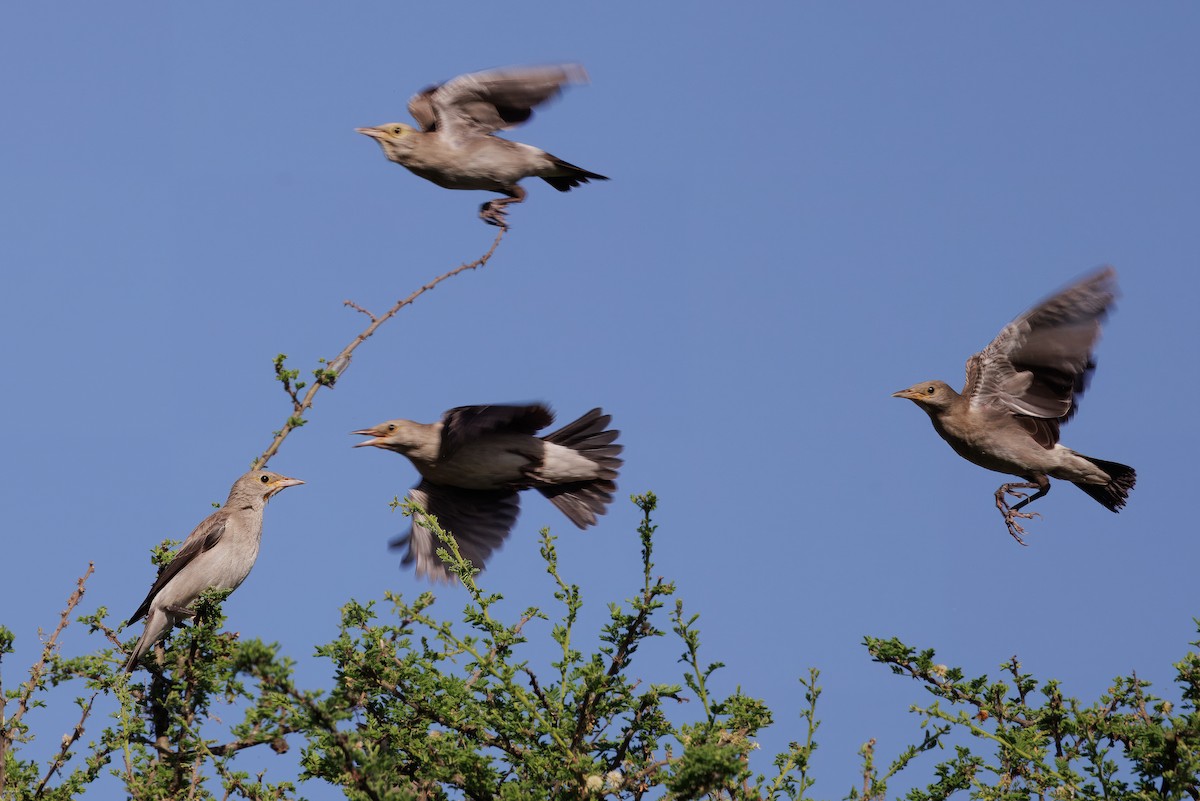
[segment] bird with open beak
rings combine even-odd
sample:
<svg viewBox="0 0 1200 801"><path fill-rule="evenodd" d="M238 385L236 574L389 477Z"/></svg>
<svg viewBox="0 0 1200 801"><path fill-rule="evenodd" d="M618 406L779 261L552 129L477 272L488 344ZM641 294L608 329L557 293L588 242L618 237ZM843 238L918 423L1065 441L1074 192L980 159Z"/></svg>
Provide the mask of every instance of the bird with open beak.
<svg viewBox="0 0 1200 801"><path fill-rule="evenodd" d="M892 394L913 401L928 414L937 433L963 458L988 469L1021 477L1024 481L1003 484L994 495L1010 535L1023 545L1024 528L1016 521L1037 515L1019 510L1048 493L1051 477L1068 480L1113 513L1123 508L1137 478L1132 467L1083 455L1058 443L1060 426L1072 418L1094 368L1092 350L1100 334L1101 324L1116 295L1116 273L1110 266L1054 294L1007 325L984 350L971 356L966 363L966 382L961 394L942 381L926 381ZM1010 507L1006 495L1021 499ZM1030 497L1020 489L1036 489Z"/></svg>
<svg viewBox="0 0 1200 801"><path fill-rule="evenodd" d="M386 157L441 188L494 191L506 196L483 203L479 215L487 223L507 228L506 205L522 202L527 194L517 183L528 176L541 178L562 193L591 180L608 180L605 176L580 168L535 147L494 136L496 131L512 128L530 119L534 108L557 96L565 84L586 82L587 74L579 64L506 68L463 75L444 83L426 89L409 99L409 110L419 127L394 122L355 130L377 141Z"/></svg>
<svg viewBox="0 0 1200 801"><path fill-rule="evenodd" d="M597 407L554 433L539 437L535 434L555 420L552 411L544 404L463 406L447 411L438 423L422 424L407 420L393 420L352 433L371 437L354 447L371 446L400 453L409 459L421 475L421 481L409 491L408 498L437 519L440 525L455 537L461 554L480 570L492 552L501 545L517 521L520 490L537 489L582 530L594 524L612 500L623 446L614 443L620 431L606 429L612 418ZM438 542L416 516L409 532L390 543L393 548L408 547L402 564L415 563L417 575L435 581L450 581L451 575L436 554Z"/></svg>
<svg viewBox="0 0 1200 801"><path fill-rule="evenodd" d="M123 667L126 672L132 672L144 654L182 619L195 615L188 607L205 591L211 589L236 589L245 580L256 561L260 545L265 507L269 499L287 487L301 485L303 481L265 470L252 470L239 478L233 485L225 504L202 522L190 533L169 563L162 567L146 598L126 623L131 624L145 616L145 629Z"/></svg>

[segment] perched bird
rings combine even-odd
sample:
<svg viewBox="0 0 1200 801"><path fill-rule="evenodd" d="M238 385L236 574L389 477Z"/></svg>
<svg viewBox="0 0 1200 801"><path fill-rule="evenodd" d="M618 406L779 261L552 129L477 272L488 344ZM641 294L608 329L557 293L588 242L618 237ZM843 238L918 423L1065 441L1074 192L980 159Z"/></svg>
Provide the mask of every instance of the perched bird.
<svg viewBox="0 0 1200 801"><path fill-rule="evenodd" d="M995 493L996 504L1003 515L1009 533L1022 545L1024 531L1016 519L1031 519L1035 514L1020 512L1024 506L1049 493L1051 476L1069 481L1114 513L1124 506L1137 477L1133 467L1085 456L1059 444L1059 427L1071 418L1094 368L1091 350L1099 337L1101 322L1115 297L1115 272L1110 266L1082 280L1037 305L1008 324L983 351L970 357L966 364L966 382L961 395L942 381L922 382L892 395L912 400L929 415L936 431L961 457L988 469L1021 477L1025 482L1004 484ZM1005 495L1022 499L1010 508ZM1029 497L1019 489L1037 489Z"/></svg>
<svg viewBox="0 0 1200 801"><path fill-rule="evenodd" d="M393 420L352 433L372 437L354 447L373 446L406 455L422 476L420 483L409 491L409 499L437 518L443 528L454 535L462 555L481 569L493 550L500 546L515 524L519 509L518 491L536 488L581 529L593 525L611 501L624 447L614 443L620 431L604 429L612 419L597 408L551 434L539 438L534 434L552 423L555 415L544 404L463 406L447 411L438 423L422 424L406 420ZM402 564L416 563L417 575L444 582L452 578L436 554L438 544L430 531L415 519L409 532L391 543L393 548L408 546Z"/></svg>
<svg viewBox="0 0 1200 801"><path fill-rule="evenodd" d="M183 618L195 615L188 607L207 589L236 589L249 574L257 558L262 533L264 509L269 498L287 487L303 484L301 480L287 477L265 470L252 470L239 478L233 485L225 505L202 522L192 531L169 563L162 567L146 598L126 623L131 624L145 616L145 629L124 666L125 671L132 672L143 655Z"/></svg>
<svg viewBox="0 0 1200 801"><path fill-rule="evenodd" d="M517 126L531 118L533 108L558 95L563 84L587 82L587 74L579 64L567 64L529 67L517 67L466 74L420 92L409 100L409 111L420 127L416 128L399 122L355 130L378 141L387 159L444 188L495 191L507 196L483 203L479 214L485 222L506 228L506 205L523 201L526 193L517 183L525 177L540 177L562 193L591 180L608 180L605 176L582 169L535 147L495 137L493 132Z"/></svg>

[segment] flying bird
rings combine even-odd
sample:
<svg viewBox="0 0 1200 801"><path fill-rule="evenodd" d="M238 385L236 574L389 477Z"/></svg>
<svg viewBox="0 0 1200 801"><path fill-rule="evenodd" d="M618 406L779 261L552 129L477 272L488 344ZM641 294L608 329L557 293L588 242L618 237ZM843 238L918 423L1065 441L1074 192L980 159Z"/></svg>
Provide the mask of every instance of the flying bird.
<svg viewBox="0 0 1200 801"><path fill-rule="evenodd" d="M284 488L305 483L267 470L252 470L239 478L232 487L225 505L201 522L189 535L169 563L162 567L146 598L129 619L127 625L146 617L145 629L124 666L125 672L132 672L144 654L184 617L195 616L188 607L207 589L236 589L249 574L257 558L262 533L264 509L268 500Z"/></svg>
<svg viewBox="0 0 1200 801"><path fill-rule="evenodd" d="M1095 366L1091 353L1100 333L1101 323L1116 296L1116 273L1110 266L1073 284L1016 318L983 350L967 359L965 385L961 394L942 381L927 381L894 393L893 397L910 399L929 415L936 431L961 457L988 469L1021 477L1025 481L1003 484L994 497L1010 534L1022 545L1025 532L1017 520L1036 516L1019 510L1048 493L1051 477L1068 480L1113 513L1121 510L1136 482L1136 470L1126 465L1085 456L1058 443L1060 427L1072 417ZM1021 499L1010 507L1007 496ZM1019 489L1036 489L1030 497Z"/></svg>
<svg viewBox="0 0 1200 801"><path fill-rule="evenodd" d="M506 196L483 203L479 214L485 222L507 228L506 205L523 201L527 193L517 182L528 177L540 177L562 193L591 180L608 180L605 176L580 168L535 147L497 137L494 132L515 127L531 118L534 108L557 96L564 84L587 82L587 73L577 63L545 66L515 67L466 74L424 90L411 98L408 107L418 127L396 122L355 130L378 141L387 159L444 188L494 191Z"/></svg>
<svg viewBox="0 0 1200 801"><path fill-rule="evenodd" d="M479 569L513 529L519 510L519 490L537 489L582 530L594 524L611 501L622 460L617 458L624 447L615 443L620 431L604 429L612 419L597 408L551 434L540 437L535 433L553 423L554 413L543 404L463 406L447 411L438 423L423 424L405 420L393 420L352 433L372 437L354 446L372 446L401 453L411 461L421 475L421 481L408 492L409 499L437 518L442 527L454 536L462 555ZM451 575L436 554L437 544L431 531L415 517L410 532L392 541L391 548L408 547L401 564L415 563L417 575L435 581L450 581Z"/></svg>

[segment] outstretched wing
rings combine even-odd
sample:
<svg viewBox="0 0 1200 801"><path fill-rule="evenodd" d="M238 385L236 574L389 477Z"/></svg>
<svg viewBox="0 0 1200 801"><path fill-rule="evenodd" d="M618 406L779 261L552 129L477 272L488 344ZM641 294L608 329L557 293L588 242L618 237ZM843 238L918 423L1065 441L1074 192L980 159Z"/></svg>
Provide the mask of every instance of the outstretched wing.
<svg viewBox="0 0 1200 801"><path fill-rule="evenodd" d="M519 497L515 491L504 490L490 491L468 490L436 484L425 480L409 491L409 499L435 517L443 529L453 535L461 554L477 568L482 569L493 551L500 547L515 524L519 511ZM443 545L430 529L423 525L419 517L414 517L410 531L389 543L392 549L407 548L401 564L406 565L415 563L417 577L426 577L435 582L448 582L453 577L437 554L437 549Z"/></svg>
<svg viewBox="0 0 1200 801"><path fill-rule="evenodd" d="M168 564L161 568L153 585L143 602L128 620L127 625L135 622L147 614L155 596L185 567L199 555L211 549L219 542L225 531L229 512L223 509L215 512L203 521L185 540L183 544Z"/></svg>
<svg viewBox="0 0 1200 801"><path fill-rule="evenodd" d="M441 130L452 141L460 141L466 137L486 135L521 124L531 118L533 108L557 96L565 84L587 82L587 72L577 63L543 66L515 67L471 73L457 77L443 84L427 88L410 99L409 111L424 131Z"/></svg>
<svg viewBox="0 0 1200 801"><path fill-rule="evenodd" d="M538 403L522 405L482 405L457 407L446 412L443 416L439 458L445 460L465 444L479 437L498 432L533 435L553 422L554 414L546 405Z"/></svg>
<svg viewBox="0 0 1200 801"><path fill-rule="evenodd" d="M1007 325L986 348L968 359L963 394L974 407L989 407L1014 414L1042 446L1050 447L1058 441L1059 427L1074 414L1094 367L1092 350L1099 336L1102 322L1116 295L1115 271L1110 266L1070 286L1026 312Z"/></svg>

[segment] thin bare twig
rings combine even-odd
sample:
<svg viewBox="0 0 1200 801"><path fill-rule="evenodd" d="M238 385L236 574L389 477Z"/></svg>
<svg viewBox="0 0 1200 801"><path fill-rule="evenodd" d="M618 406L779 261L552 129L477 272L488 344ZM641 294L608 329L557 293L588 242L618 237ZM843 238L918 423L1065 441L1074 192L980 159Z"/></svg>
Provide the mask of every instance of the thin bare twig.
<svg viewBox="0 0 1200 801"><path fill-rule="evenodd" d="M427 291L432 290L442 282L467 270L473 270L485 266L491 258L508 229L501 227L488 251L475 261L463 264L441 275L425 284L405 298L398 301L386 312L378 317L351 300L344 301L344 305L368 316L372 321L370 325L353 339L335 358L329 361L326 372L333 374L328 378L320 378L311 385L302 399L297 400L295 391L285 382L285 389L294 402L292 412L269 446L253 463L253 468L264 468L268 462L278 451L286 437L303 423L302 414L312 407L316 393L324 386L333 386L337 379L348 368L353 351L375 333L376 329Z"/></svg>
<svg viewBox="0 0 1200 801"><path fill-rule="evenodd" d="M9 732L18 733L18 725L29 707L32 696L38 687L47 662L57 646L58 637L70 622L70 616L84 594L86 581L94 570L94 563L89 563L87 570L77 581L77 588L68 599L66 607L61 614L60 622L48 640L44 643L42 652L38 662L31 667L29 681L22 685L17 697L17 708L13 715L5 721L2 713L4 705L2 695L0 695L0 795L5 790L7 777L5 767L8 752L12 739ZM76 733L69 744L64 741L63 754L82 732L82 726L92 708L89 702L76 729ZM51 771L42 782L43 787L55 768L52 767Z"/></svg>
<svg viewBox="0 0 1200 801"><path fill-rule="evenodd" d="M86 571L77 581L77 588L68 599L66 608L62 611L59 624L48 640L44 644L40 660L30 669L30 679L23 687L18 698L17 710L9 721L9 728L13 729L27 711L31 697L38 685L48 659L56 647L58 637L70 622L70 616L84 594L86 581L94 570L94 563L90 562Z"/></svg>
<svg viewBox="0 0 1200 801"><path fill-rule="evenodd" d="M63 767L69 758L69 750L78 740L84 732L84 726L99 692L93 694L84 707L80 718L70 734L63 737L60 750L40 782L33 797L41 797L46 785L55 773Z"/></svg>
<svg viewBox="0 0 1200 801"><path fill-rule="evenodd" d="M344 305L349 307L369 317L374 323L378 319L375 315L363 307L351 300L344 301Z"/></svg>

